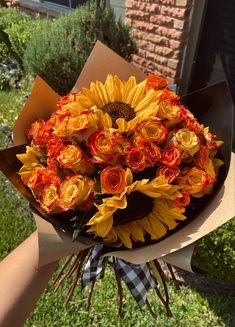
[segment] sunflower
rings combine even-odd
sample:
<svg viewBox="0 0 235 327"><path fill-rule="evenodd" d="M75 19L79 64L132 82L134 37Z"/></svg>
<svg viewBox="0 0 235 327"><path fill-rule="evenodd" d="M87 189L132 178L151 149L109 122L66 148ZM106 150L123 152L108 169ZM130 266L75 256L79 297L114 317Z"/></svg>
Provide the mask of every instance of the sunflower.
<svg viewBox="0 0 235 327"><path fill-rule="evenodd" d="M160 176L153 179L154 180L145 179L133 182L132 171L128 171L127 185L122 193L112 197L104 198L100 205L96 205L97 211L86 224L90 226L88 232L104 239L109 242L113 242L119 239L127 248L132 248L132 241L138 241L145 242L145 235L149 234L152 240L157 240L166 234L168 230L174 229L177 224L176 220L183 220L187 217L183 216L184 209L175 207L173 200L182 196L179 191L180 187L176 185L172 185L168 184L164 177ZM141 207L136 205L136 203L141 203Z"/></svg>
<svg viewBox="0 0 235 327"><path fill-rule="evenodd" d="M90 84L90 88L82 88L82 91L77 94L76 99L80 106L86 109L96 110L94 108L101 110L112 118L113 127L127 131L127 130L135 128L136 124L145 118L156 115L159 110L157 100L160 91L156 91L153 89L147 89L147 79L137 84L136 78L132 76L126 81L122 81L118 76L109 74L104 84L99 81L94 82ZM129 125L125 123L129 121Z"/></svg>

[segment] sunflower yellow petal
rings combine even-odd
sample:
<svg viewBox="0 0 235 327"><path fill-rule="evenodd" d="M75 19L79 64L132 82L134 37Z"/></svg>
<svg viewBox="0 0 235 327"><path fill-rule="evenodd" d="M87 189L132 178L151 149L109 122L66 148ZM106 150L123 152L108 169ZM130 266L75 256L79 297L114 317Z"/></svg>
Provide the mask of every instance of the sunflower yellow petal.
<svg viewBox="0 0 235 327"><path fill-rule="evenodd" d="M137 107L136 106L143 98L146 87L146 80L145 80L140 83L136 85L136 87L131 90L127 98L127 103L130 103L130 106L133 108Z"/></svg>
<svg viewBox="0 0 235 327"><path fill-rule="evenodd" d="M107 235L111 229L113 225L113 217L110 217L110 219L108 219L98 224L97 223L96 231L97 235L103 238L107 236Z"/></svg>
<svg viewBox="0 0 235 327"><path fill-rule="evenodd" d="M114 229L118 237L124 245L128 248L132 249L132 242L130 236L131 233L130 232L126 227L125 229L125 225L121 225L123 226L115 226Z"/></svg>
<svg viewBox="0 0 235 327"><path fill-rule="evenodd" d="M128 227L131 231L132 238L134 241L138 241L145 242L144 235L144 230L141 225L140 225L136 222L135 221L130 223L129 222Z"/></svg>
<svg viewBox="0 0 235 327"><path fill-rule="evenodd" d="M126 83L123 88L123 92L122 99L124 103L127 103L127 98L130 92L136 85L136 78L133 76L131 76Z"/></svg>
<svg viewBox="0 0 235 327"><path fill-rule="evenodd" d="M135 108L135 112L140 112L145 110L151 105L158 107L158 105L156 99L156 90L155 92L152 88L151 90L149 90L141 100L137 103L136 104L134 110Z"/></svg>

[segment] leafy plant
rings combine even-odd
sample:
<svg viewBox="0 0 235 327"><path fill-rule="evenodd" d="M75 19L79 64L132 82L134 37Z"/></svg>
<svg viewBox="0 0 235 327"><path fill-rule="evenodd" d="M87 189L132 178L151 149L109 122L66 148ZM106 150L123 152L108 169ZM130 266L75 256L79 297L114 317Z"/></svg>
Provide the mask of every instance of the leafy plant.
<svg viewBox="0 0 235 327"><path fill-rule="evenodd" d="M74 84L80 72L97 39L106 44L123 57L129 61L131 54L136 52L136 46L130 34L130 27L126 26L120 21L116 21L114 12L103 5L96 7L95 2L88 2L85 6L80 6L77 10L59 18L38 31L34 32L25 50L24 65L28 72L33 73L34 75L38 74L60 94L63 95L69 92Z"/></svg>
<svg viewBox="0 0 235 327"><path fill-rule="evenodd" d="M20 63L21 63L21 59L12 47L11 40L10 42L9 36L6 30L12 26L14 24L19 24L21 20L30 20L30 17L24 13L15 8L8 8L0 7L0 41L2 44L2 48L4 43L5 51L5 53L8 53L11 57L15 59Z"/></svg>
<svg viewBox="0 0 235 327"><path fill-rule="evenodd" d="M24 53L27 43L30 39L32 32L32 31L36 31L41 29L43 24L45 20L40 19L38 18L34 19L30 19L27 17L28 18L24 18L17 22L13 23L7 28L5 30L8 36L9 42L10 42L12 51L15 53L19 63L22 67Z"/></svg>

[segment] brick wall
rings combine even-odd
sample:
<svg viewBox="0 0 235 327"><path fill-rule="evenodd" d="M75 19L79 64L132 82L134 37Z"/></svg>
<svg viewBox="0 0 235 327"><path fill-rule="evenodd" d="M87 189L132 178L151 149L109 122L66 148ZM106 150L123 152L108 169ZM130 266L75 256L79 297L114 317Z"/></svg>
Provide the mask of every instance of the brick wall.
<svg viewBox="0 0 235 327"><path fill-rule="evenodd" d="M192 9L192 0L126 0L125 3L126 8L125 13L125 22L132 26L132 32L136 39L139 49L138 54L133 56L132 61L135 65L146 73L154 73L162 75L168 78L169 83L179 83L180 72L185 48L187 45L188 37L190 12Z"/></svg>

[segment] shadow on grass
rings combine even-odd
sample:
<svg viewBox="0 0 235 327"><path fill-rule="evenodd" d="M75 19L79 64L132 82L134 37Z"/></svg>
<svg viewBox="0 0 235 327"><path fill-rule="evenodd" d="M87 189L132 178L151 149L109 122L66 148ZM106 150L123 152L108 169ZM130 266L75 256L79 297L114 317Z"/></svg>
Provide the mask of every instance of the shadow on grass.
<svg viewBox="0 0 235 327"><path fill-rule="evenodd" d="M182 270L178 268L175 268L176 273L178 278L182 283L190 286L204 297L206 297L208 301L210 307L217 316L219 316L227 327L235 327L235 282L228 284L223 284L205 275L194 274Z"/></svg>

